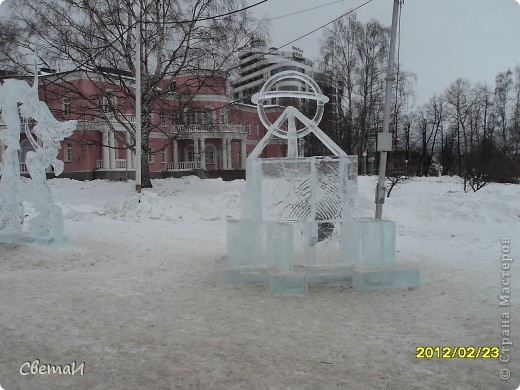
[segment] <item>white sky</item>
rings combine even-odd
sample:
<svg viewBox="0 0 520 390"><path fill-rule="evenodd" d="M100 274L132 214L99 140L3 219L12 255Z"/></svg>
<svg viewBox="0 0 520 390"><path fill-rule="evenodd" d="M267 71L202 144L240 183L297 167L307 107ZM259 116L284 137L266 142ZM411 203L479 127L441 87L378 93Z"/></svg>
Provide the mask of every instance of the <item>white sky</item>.
<svg viewBox="0 0 520 390"><path fill-rule="evenodd" d="M449 84L459 77L467 78L472 82L484 82L492 84L497 73L520 64L520 0L405 0L402 11L401 24L401 42L400 59L404 69L415 72L418 77L416 88L417 104L423 104L435 93L442 93ZM351 9L363 4L366 0L340 0L332 4L321 8L271 21L271 46L279 46L291 41L334 19ZM257 17L275 18L284 15L334 2L336 0L270 0L251 9ZM365 22L374 17L389 26L391 22L393 0L373 0L357 12L358 18ZM322 29L309 36L292 44L304 50L304 55L311 58L319 58L319 43L322 38ZM259 0L248 0L248 4L254 4Z"/></svg>
<svg viewBox="0 0 520 390"><path fill-rule="evenodd" d="M464 77L473 82L482 82L493 83L496 74L520 63L520 5L514 0L405 0L402 10L401 23L401 44L400 59L404 69L415 72L419 76L416 88L418 105L424 103L435 93L442 93L447 86L458 77ZM366 0L343 0L337 3L297 15L285 17L271 22L271 46L280 46L330 21L351 9L363 4ZM330 3L335 0L270 0L252 9L255 15L273 18L294 12ZM393 0L374 0L356 12L359 19L365 22L372 18L379 19L383 24L391 26ZM319 44L323 31L319 31L293 44L303 49L305 56L316 59L319 55ZM249 4L254 4L255 0L249 0Z"/></svg>

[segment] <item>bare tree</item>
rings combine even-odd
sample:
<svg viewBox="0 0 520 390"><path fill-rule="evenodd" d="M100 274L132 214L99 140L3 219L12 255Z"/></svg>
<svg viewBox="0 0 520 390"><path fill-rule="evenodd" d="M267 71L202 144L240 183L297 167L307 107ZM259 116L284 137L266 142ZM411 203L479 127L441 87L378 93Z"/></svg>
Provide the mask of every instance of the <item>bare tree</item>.
<svg viewBox="0 0 520 390"><path fill-rule="evenodd" d="M159 152L150 148L150 133L160 130L151 121L151 112L164 104L164 110L172 109L169 103L172 93L176 94L183 106L190 106L192 97L202 88L211 88L234 64L234 54L250 42L253 32L258 36L261 32L246 11L236 12L246 5L243 0L127 0L115 1L105 0L29 0L13 7L10 20L1 22L0 26L3 36L8 35L15 44L8 46L2 45L0 56L26 73L32 73L31 56L49 69L78 70L88 69L86 76L97 82L97 100L93 98L62 76L50 80L63 86L63 93L89 99L89 106L80 109L94 111L99 118L116 120L132 135L131 140L119 139L126 148L135 148L135 126L127 116L117 114L128 112L135 102L135 21L141 19L142 52L141 76L142 94L142 187L151 187L148 163L148 155ZM180 75L190 75L183 85L175 85L176 81ZM117 104L111 98L114 94L118 97ZM117 91L110 92L116 86Z"/></svg>
<svg viewBox="0 0 520 390"><path fill-rule="evenodd" d="M343 93L342 98L342 109L338 113L344 128L344 137L339 144L349 153L354 153L359 155L370 147L375 148L375 134L382 125L382 113L384 93L384 72L386 64L386 55L389 44L389 30L377 21L373 20L365 24L358 22L353 14L344 20L340 19L335 22L330 29L325 30L322 45L322 53L324 57L324 70L333 75L335 84L340 85Z"/></svg>
<svg viewBox="0 0 520 390"><path fill-rule="evenodd" d="M513 95L512 109L512 113L510 121L510 132L511 138L510 143L511 147L511 151L516 157L520 157L520 65L517 65L514 69L513 74L514 78Z"/></svg>
<svg viewBox="0 0 520 390"><path fill-rule="evenodd" d="M418 121L420 133L419 143L420 153L419 162L417 166L417 174L420 176L428 176L436 148L438 138L443 129L445 110L445 102L442 97L434 95L426 105L418 110Z"/></svg>
<svg viewBox="0 0 520 390"><path fill-rule="evenodd" d="M354 131L354 69L357 65L358 59L356 55L355 46L356 38L355 31L359 30L361 24L356 19L355 13L346 18L342 18L335 22L330 29L326 29L324 35L324 39L321 50L324 58L323 70L331 75L331 82L336 85L340 86L342 102L342 107L337 111L338 119L338 124L340 124L342 137L335 139L341 147L349 153L353 153L355 141Z"/></svg>
<svg viewBox="0 0 520 390"><path fill-rule="evenodd" d="M411 177L404 172L397 172L397 171L387 176L386 179L385 184L387 189L386 192L386 197L389 198L394 188L397 189L403 184L408 183L411 179Z"/></svg>
<svg viewBox="0 0 520 390"><path fill-rule="evenodd" d="M509 141L508 132L508 107L510 103L510 94L513 84L512 72L509 69L508 71L499 73L495 79L495 90L494 101L496 126L501 136L501 143L503 147L507 146Z"/></svg>

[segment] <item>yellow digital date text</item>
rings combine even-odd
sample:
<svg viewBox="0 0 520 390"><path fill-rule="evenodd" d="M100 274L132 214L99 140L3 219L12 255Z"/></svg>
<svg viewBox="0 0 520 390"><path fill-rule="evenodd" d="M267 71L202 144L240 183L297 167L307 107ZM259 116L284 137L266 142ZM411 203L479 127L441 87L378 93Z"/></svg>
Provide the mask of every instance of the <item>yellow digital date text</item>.
<svg viewBox="0 0 520 390"><path fill-rule="evenodd" d="M500 355L500 348L497 346L416 346L416 358L421 359L456 359L454 358L463 359L497 359Z"/></svg>

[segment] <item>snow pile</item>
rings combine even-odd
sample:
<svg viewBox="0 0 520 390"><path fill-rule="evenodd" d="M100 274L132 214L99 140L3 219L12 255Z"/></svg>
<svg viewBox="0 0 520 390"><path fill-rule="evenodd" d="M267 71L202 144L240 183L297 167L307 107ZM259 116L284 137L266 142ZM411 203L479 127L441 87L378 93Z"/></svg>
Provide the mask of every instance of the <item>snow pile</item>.
<svg viewBox="0 0 520 390"><path fill-rule="evenodd" d="M115 219L131 221L138 221L143 218L171 220L170 216L175 212L171 210L172 206L164 202L162 198L151 192L144 192L139 194L137 193L128 197L111 202L106 205L102 214L110 216ZM178 218L182 218L180 214Z"/></svg>
<svg viewBox="0 0 520 390"><path fill-rule="evenodd" d="M159 219L176 223L184 222L209 221L215 221L238 216L241 203L241 193L237 191L205 193L205 191L191 193L188 189L193 184L201 184L199 179L190 177L190 179L176 179L168 181L171 186L166 188L161 184L151 189L145 189L139 194L135 193L107 203L102 210L97 213L101 215L106 215L118 220L136 222L146 219ZM220 180L216 180L211 184L218 186L222 184ZM207 187L208 182L203 186Z"/></svg>

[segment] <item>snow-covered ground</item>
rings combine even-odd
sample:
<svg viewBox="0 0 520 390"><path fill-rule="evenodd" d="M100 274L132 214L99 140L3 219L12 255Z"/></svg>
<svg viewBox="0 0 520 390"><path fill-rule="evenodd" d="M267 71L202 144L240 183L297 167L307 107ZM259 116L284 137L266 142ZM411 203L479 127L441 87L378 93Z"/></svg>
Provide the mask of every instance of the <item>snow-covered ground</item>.
<svg viewBox="0 0 520 390"><path fill-rule="evenodd" d="M60 249L27 244L0 244L0 386L6 390L31 389L464 389L517 389L520 380L520 186L492 184L476 193L464 193L458 178L419 178L394 190L384 207L384 217L398 222L397 253L399 261L420 266L421 284L419 289L385 291L363 294L346 287L313 287L305 297L272 297L263 287L222 287L217 284L217 264L226 254L226 217L240 217L240 193L245 190L245 181L228 182L190 178L155 180L153 188L139 197L133 193L133 183L89 182L55 179L50 181L56 202L63 208L68 246ZM511 355L507 364L491 359L416 359L416 346L500 346L502 338L501 313L510 312ZM38 360L45 364L64 365L85 362L84 375L20 374L23 363ZM511 239L511 307L500 307L502 237ZM373 216L374 178L359 177L360 215ZM499 380L500 369L509 369L512 376L508 381Z"/></svg>

